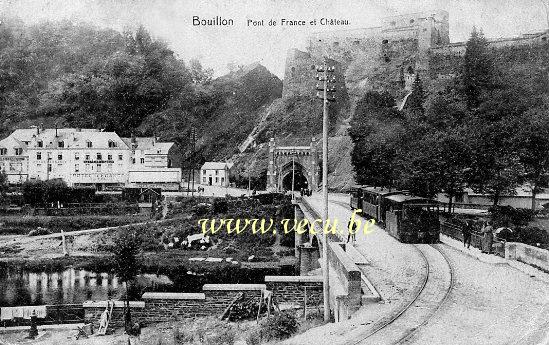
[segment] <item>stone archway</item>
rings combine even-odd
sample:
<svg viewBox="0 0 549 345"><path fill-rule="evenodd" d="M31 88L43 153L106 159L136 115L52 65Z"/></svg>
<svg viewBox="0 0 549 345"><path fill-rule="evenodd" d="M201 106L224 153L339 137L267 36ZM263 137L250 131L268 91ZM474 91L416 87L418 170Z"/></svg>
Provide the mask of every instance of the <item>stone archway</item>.
<svg viewBox="0 0 549 345"><path fill-rule="evenodd" d="M283 191L292 190L292 186L294 191L299 191L302 189L310 189L310 183L308 178L307 173L301 164L294 161L288 163L282 168L281 179L281 186Z"/></svg>
<svg viewBox="0 0 549 345"><path fill-rule="evenodd" d="M287 188L288 178L291 179L292 169L295 168L294 185L296 191L300 189L296 184L296 175L299 180L299 185L307 185L309 189L316 191L319 189L318 182L319 173L318 162L318 157L314 137L312 140L310 146L283 146L277 147L273 137L269 143L269 168L267 174L267 190L280 192L286 190L292 190L284 187L285 183Z"/></svg>

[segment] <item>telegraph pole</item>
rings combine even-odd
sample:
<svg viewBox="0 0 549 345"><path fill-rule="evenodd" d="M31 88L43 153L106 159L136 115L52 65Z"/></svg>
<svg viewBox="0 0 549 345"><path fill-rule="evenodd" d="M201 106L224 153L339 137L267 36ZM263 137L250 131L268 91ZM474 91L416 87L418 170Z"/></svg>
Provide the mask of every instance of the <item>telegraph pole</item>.
<svg viewBox="0 0 549 345"><path fill-rule="evenodd" d="M195 178L194 171L195 173L194 165L195 149L196 135L196 131L194 127L193 126L191 130L192 150L191 162L192 176L192 183L191 196L194 196L194 186Z"/></svg>
<svg viewBox="0 0 549 345"><path fill-rule="evenodd" d="M317 83L316 88L320 92L317 92L317 97L322 99L323 103L323 162L322 181L323 203L323 214L322 212L323 227L322 231L323 245L322 249L323 255L323 289L324 311L324 321L329 323L330 317L329 269L328 254L328 238L326 229L328 218L328 188L327 184L328 164L328 129L329 125L328 116L328 101L336 101L333 97L335 77L332 76L335 70L335 66L328 66L326 58L322 66L317 66L317 79L321 84Z"/></svg>
<svg viewBox="0 0 549 345"><path fill-rule="evenodd" d="M295 192L294 194L295 187L294 189L295 181L295 152L296 154L295 150L292 154L292 199L294 202L295 198Z"/></svg>

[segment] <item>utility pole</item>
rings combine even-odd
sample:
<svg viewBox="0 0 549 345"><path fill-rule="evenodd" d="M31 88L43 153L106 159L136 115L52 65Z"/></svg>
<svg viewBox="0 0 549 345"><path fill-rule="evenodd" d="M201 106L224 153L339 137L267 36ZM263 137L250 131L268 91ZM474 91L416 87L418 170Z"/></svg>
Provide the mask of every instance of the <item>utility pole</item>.
<svg viewBox="0 0 549 345"><path fill-rule="evenodd" d="M336 101L332 94L335 90L333 84L336 80L332 73L336 70L334 66L328 66L327 59L325 59L323 65L316 68L318 73L316 79L322 83L317 83L316 88L320 92L317 92L317 97L322 99L323 103L323 162L322 181L323 203L323 211L322 215L323 225L322 233L323 243L322 251L323 257L323 289L324 311L324 321L329 323L330 317L329 269L328 254L328 238L326 229L328 218L328 188L327 184L328 164L328 129L329 125L328 116L328 101Z"/></svg>
<svg viewBox="0 0 549 345"><path fill-rule="evenodd" d="M192 183L191 196L194 196L194 187L195 177L194 173L195 171L194 167L195 149L196 135L196 131L194 127L193 126L191 130L192 150L191 160L192 178Z"/></svg>
<svg viewBox="0 0 549 345"><path fill-rule="evenodd" d="M294 202L295 198L295 192L294 194L295 187L294 189L295 181L295 155L294 157L295 152L293 152L292 155L292 199Z"/></svg>

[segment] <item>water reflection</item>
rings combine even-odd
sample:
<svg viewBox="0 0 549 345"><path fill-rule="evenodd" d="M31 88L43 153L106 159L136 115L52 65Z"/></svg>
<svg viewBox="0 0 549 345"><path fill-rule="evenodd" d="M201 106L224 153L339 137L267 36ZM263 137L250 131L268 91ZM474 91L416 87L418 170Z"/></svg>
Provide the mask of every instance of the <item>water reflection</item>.
<svg viewBox="0 0 549 345"><path fill-rule="evenodd" d="M0 306L36 305L53 304L79 304L86 300L95 300L118 299L122 297L125 291L124 286L115 275L109 273L70 269L57 272L32 272L16 267L1 267L0 272ZM148 291L164 291L174 285L166 276L148 274L137 277L137 292Z"/></svg>

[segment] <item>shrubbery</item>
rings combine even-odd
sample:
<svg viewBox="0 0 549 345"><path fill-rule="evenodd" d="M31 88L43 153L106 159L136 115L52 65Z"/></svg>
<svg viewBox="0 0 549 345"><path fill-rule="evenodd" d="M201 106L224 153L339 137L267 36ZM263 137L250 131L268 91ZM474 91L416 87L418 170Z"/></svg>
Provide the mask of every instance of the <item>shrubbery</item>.
<svg viewBox="0 0 549 345"><path fill-rule="evenodd" d="M288 312L282 312L267 318L261 321L259 328L251 332L246 339L246 345L257 345L266 342L287 339L296 333L299 327L299 323L295 315Z"/></svg>
<svg viewBox="0 0 549 345"><path fill-rule="evenodd" d="M522 226L526 226L534 217L535 213L530 209L514 208L510 206L495 206L497 207L492 207L488 210L492 216L492 220L494 223L495 227L503 227Z"/></svg>

